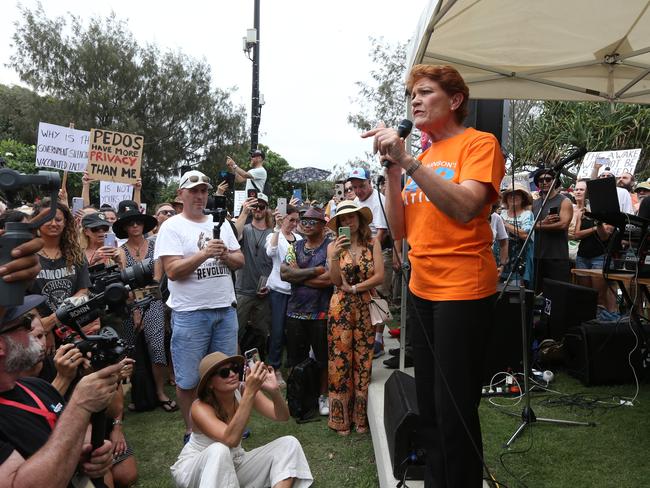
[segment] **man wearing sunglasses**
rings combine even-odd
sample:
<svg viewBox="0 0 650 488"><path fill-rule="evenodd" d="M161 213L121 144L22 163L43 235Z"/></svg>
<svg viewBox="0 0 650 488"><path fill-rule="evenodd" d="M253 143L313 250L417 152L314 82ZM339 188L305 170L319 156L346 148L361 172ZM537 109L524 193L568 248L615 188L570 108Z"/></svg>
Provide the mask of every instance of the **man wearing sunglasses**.
<svg viewBox="0 0 650 488"><path fill-rule="evenodd" d="M212 188L209 177L198 171L193 170L185 173L180 180L178 194L183 203L183 211L163 222L157 237L154 257L161 260L168 279L169 298L167 304L172 310L172 328L171 349L177 387L177 399L182 411L186 427L186 440L191 432L190 407L195 398L195 388L199 381L198 367L202 358L211 352L220 351L230 355L236 354L238 323L234 306L236 299L230 271L243 267L244 257L231 227L228 223L221 226L219 239L213 237L214 222L212 216L202 214L208 199L208 191Z"/></svg>
<svg viewBox="0 0 650 488"><path fill-rule="evenodd" d="M271 310L268 296L269 290L265 283L272 270L272 259L267 255L265 245L267 236L272 232L270 214L268 210L268 197L262 193L258 193L257 197L248 198L243 202L241 212L235 223L246 264L237 274L236 287L240 347L242 351L254 348L258 348L264 359L271 323ZM252 219L250 223L246 222L252 214Z"/></svg>
<svg viewBox="0 0 650 488"><path fill-rule="evenodd" d="M545 278L566 282L570 280L570 264L568 252L568 230L573 214L573 207L570 200L559 192L560 184L559 178L553 185L555 173L552 169L542 168L535 173L534 182L539 188L540 197L533 202L533 216L541 215L535 229L535 257L534 276L536 293L542 292L542 286ZM542 209L542 204L547 194L549 198Z"/></svg>
<svg viewBox="0 0 650 488"><path fill-rule="evenodd" d="M228 156L226 163L229 169L235 176L235 180L237 183L246 182L245 190L247 191L253 189L257 190L259 192L263 192L264 190L267 178L267 172L263 165L265 159L265 155L263 151L255 148L250 154L251 155L250 164L251 168L249 170L245 170L238 166L232 158Z"/></svg>
<svg viewBox="0 0 650 488"><path fill-rule="evenodd" d="M134 362L129 359L86 376L77 385L67 405L56 389L45 381L38 378L21 377L24 370L32 366L40 359L41 345L30 333L31 321L25 314L42 303L45 298L41 295L30 295L25 297L23 305L8 308L0 324L0 479L14 487L43 486L62 488L68 486L74 476L102 477L112 466L112 447L109 440L93 451L91 445L84 442L92 412L100 412L108 406L118 386L120 369Z"/></svg>
<svg viewBox="0 0 650 488"><path fill-rule="evenodd" d="M148 240L155 242L162 223L171 217L176 215L177 213L172 203L166 202L158 205L155 211L154 216L158 222L157 227L153 230L151 235L148 238Z"/></svg>
<svg viewBox="0 0 650 488"><path fill-rule="evenodd" d="M311 206L301 217L300 222L304 239L290 245L280 271L282 280L291 283L291 295L288 302L285 330L287 341L287 363L291 368L308 358L310 346L313 351L321 373L320 383L319 413L324 416L329 414L327 395L327 372L328 360L327 337L327 323L330 301L333 289L327 266L327 247L331 240L324 232L325 223L324 210Z"/></svg>

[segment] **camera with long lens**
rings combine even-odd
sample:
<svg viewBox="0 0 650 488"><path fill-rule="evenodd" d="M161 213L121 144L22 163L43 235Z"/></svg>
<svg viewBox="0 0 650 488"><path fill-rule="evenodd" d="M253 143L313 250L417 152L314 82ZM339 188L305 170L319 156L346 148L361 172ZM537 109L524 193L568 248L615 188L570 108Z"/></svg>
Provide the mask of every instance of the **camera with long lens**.
<svg viewBox="0 0 650 488"><path fill-rule="evenodd" d="M23 174L11 169L2 167L0 171L0 192L4 193L9 206L13 208L18 202L20 191L30 186L37 186L44 194L49 191L51 202L56 202L61 183L59 173L47 171L40 171L36 174ZM20 222L7 222L5 226L5 232L0 238L0 267L12 261L11 250L29 241L34 238L34 230L55 217L56 213L56 205L52 204L48 213L40 218L28 223ZM25 292L30 283L26 281L7 283L0 279L0 306L14 306L22 304Z"/></svg>
<svg viewBox="0 0 650 488"><path fill-rule="evenodd" d="M138 307L145 307L152 301L160 297L158 287L153 283L154 261L147 259L121 271L117 266L96 265L90 268L91 282L90 290L91 298L81 303L65 303L56 310L56 317L63 326L57 331L63 342L72 343L83 353L90 352L92 365L98 368L117 362L128 353L131 348L111 327L103 327L98 335L86 335L81 328L108 312L125 317L129 310ZM131 292L135 297L135 301L128 303Z"/></svg>

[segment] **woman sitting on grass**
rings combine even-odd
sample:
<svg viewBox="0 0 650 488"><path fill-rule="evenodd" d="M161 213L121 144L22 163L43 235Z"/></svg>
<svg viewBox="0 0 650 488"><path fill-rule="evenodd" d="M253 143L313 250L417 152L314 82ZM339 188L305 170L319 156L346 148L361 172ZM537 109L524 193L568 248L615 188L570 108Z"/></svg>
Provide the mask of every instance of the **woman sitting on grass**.
<svg viewBox="0 0 650 488"><path fill-rule="evenodd" d="M198 398L192 405L191 413L194 429L188 442L182 450L176 463L171 467L172 475L177 487L186 488L256 487L299 488L311 486L313 480L308 464L299 441L294 436L285 436L246 453L241 446L242 435L254 409L267 418L279 421L289 420L289 410L281 394L273 369L258 361L248 370L245 383L240 382L245 358L241 356L229 357L220 352L214 352L203 358L199 365L200 381L197 388Z"/></svg>

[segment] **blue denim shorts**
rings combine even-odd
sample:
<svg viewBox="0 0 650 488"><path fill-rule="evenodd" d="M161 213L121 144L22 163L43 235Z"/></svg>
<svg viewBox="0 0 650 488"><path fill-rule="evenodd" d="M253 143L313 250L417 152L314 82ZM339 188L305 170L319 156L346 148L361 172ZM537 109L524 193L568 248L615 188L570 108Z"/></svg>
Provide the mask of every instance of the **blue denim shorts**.
<svg viewBox="0 0 650 488"><path fill-rule="evenodd" d="M238 323L236 311L233 307L223 307L223 308L189 311L172 311L172 327L171 350L176 382L180 389L192 390L199 382L199 363L207 354L218 351L222 352L229 356L237 354L237 339Z"/></svg>
<svg viewBox="0 0 650 488"><path fill-rule="evenodd" d="M576 256L576 269L602 269L604 264L605 255L595 257L591 258L585 258L580 256Z"/></svg>

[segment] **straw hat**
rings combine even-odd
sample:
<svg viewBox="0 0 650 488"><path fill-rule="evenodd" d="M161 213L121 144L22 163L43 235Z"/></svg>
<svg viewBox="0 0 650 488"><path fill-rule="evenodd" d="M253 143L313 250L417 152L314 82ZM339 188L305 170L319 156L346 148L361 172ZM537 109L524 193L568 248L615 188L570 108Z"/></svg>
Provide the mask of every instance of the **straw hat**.
<svg viewBox="0 0 650 488"><path fill-rule="evenodd" d="M363 218L368 225L373 221L372 211L367 207L361 207L354 201L347 201L347 200L340 203L337 207L335 216L331 218L327 225L328 228L335 232L336 232L339 226L338 222L338 218L342 215L358 212L361 218Z"/></svg>
<svg viewBox="0 0 650 488"><path fill-rule="evenodd" d="M200 380L197 389L198 394L201 395L204 388L214 372L226 363L236 363L243 367L244 361L244 357L240 355L228 356L221 352L213 352L202 359L199 365L199 370Z"/></svg>
<svg viewBox="0 0 650 488"><path fill-rule="evenodd" d="M522 202L522 206L530 206L532 203L532 196L529 190L524 186L519 183L514 183L514 189L512 185L503 190L502 195L504 202L509 193L519 192L522 196L523 200Z"/></svg>

